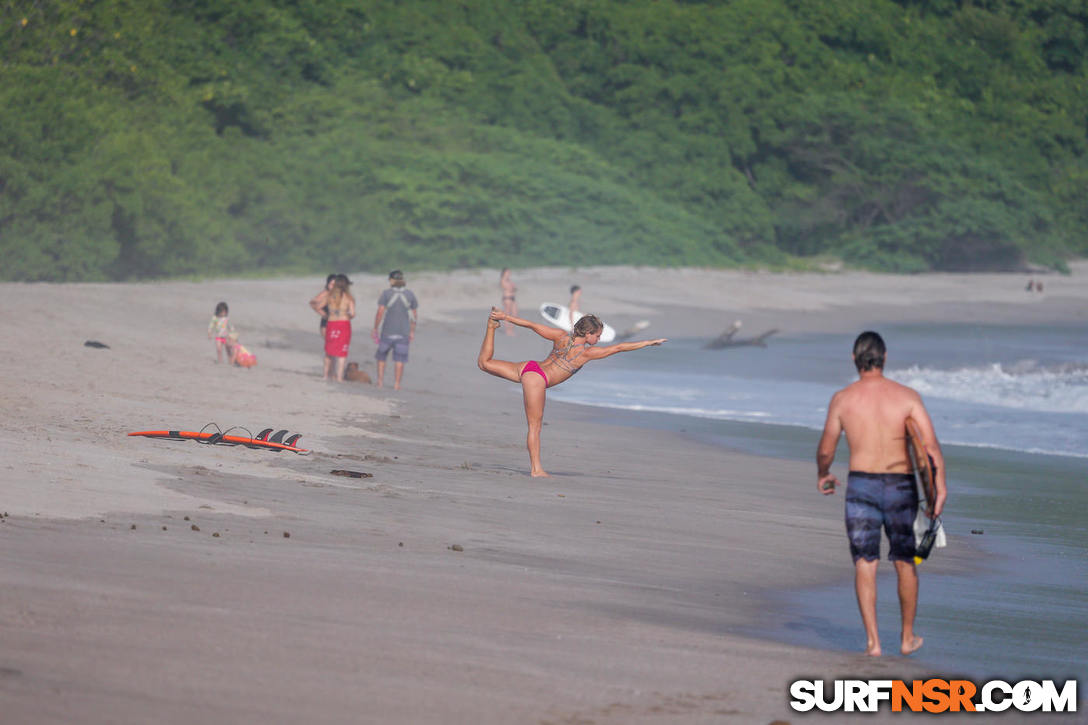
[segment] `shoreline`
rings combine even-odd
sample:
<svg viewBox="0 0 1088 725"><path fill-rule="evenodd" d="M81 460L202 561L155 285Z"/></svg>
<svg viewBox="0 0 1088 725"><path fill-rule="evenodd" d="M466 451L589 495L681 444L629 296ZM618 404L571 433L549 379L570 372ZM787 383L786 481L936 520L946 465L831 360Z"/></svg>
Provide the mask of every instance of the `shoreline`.
<svg viewBox="0 0 1088 725"><path fill-rule="evenodd" d="M615 413L615 425L625 425L618 420L624 415L671 416L734 426L751 426L772 429L776 427L811 432L814 439L818 438L821 427L776 421L753 419L725 418L635 407L622 407L578 401L558 400L551 404L581 407ZM1004 445L971 443L952 440L942 440L942 448L959 448L967 450L999 452L1030 457L1036 456L1044 458L1067 459L1072 464L1088 457L1088 453L1078 454L1066 452L1019 448ZM765 451L755 454L764 457L782 458L786 460L807 460L807 458Z"/></svg>
<svg viewBox="0 0 1088 725"><path fill-rule="evenodd" d="M849 641L861 638L853 592L853 573L841 519L841 498L836 496L832 512L825 511L818 523L830 526L834 534L828 548L832 561L839 565L823 579L772 583L756 592L766 606L759 610L759 617L733 630L738 634L794 646L813 647L829 652L850 653ZM796 437L810 439L814 450L819 431L805 426L751 421L723 421L679 414L617 409L563 401L560 405L583 410L565 411L571 418L607 426L666 429L703 446L723 446L731 452L764 460L775 460L793 463L805 473L812 473L811 457L796 449L796 443L786 442L772 450L759 444L767 437L759 434L761 428L788 429ZM998 534L983 538L968 535L981 512L965 510L946 519L949 546L924 564L921 574L925 587L919 609L948 608L949 598L941 595L941 583L930 589L931 582L990 583L1000 580L1001 565L995 560L1001 550L1021 550L1026 542L1014 536ZM924 649L912 660L929 671L975 680L986 666L967 662L971 657L954 658L945 651L932 655ZM893 631L898 611L894 598L895 574L883 559L879 575L881 632ZM943 447L947 459L978 458L978 447L949 443ZM723 422L730 424L732 432L723 437L729 442L713 442L702 428ZM1073 457L1018 451L1008 451L1019 458L1029 459L1038 456L1076 461ZM808 611L809 600L817 598L823 605L819 625L808 622L818 615ZM803 498L809 493L808 478L796 479L795 494ZM749 435L758 452L752 453L741 442ZM930 649L941 648L940 638ZM844 447L837 458L843 459Z"/></svg>
<svg viewBox="0 0 1088 725"><path fill-rule="evenodd" d="M574 404L550 406L545 416L545 465L556 476L544 483L528 478L520 397L514 385L486 376L474 366L488 305L498 300L497 270L408 279L421 301L421 321L401 392L321 383L317 319L304 304L320 287L320 279L81 286L0 285L5 346L2 437L8 476L0 538L4 543L0 619L21 625L1 632L0 687L12 722L190 721L193 716L255 722L352 721L395 722L661 722L748 722L801 718L786 705L787 683L806 672L883 678L924 674L927 668L908 658L812 649L737 634L765 608L758 589L777 582L818 585L842 578L842 536L836 502L805 496L812 465L721 449L684 435L594 422ZM717 335L741 310L747 330L764 323L836 329L858 321L847 307L810 308L815 297L836 292L829 280L729 273L736 288L720 296L721 274L627 269L578 279L619 328L653 310L652 333ZM209 421L299 430L310 457L125 437L128 430L197 428ZM249 371L218 365L203 332L216 300L225 299L259 365ZM360 310L352 358L374 373L367 318L385 280L352 274ZM575 273L565 269L516 279L525 317ZM1061 309L1075 320L1088 314L1088 294L1077 281L1067 296L1049 281L1047 304L1023 302L1024 315ZM540 352L539 340L499 335L498 356L526 360ZM18 344L45 323L58 352L52 356ZM858 297L887 293L887 278L849 277ZM1001 313L985 300L963 300L954 310L982 317ZM894 278L923 295L959 283ZM986 281L985 297L999 297L1016 275ZM361 480L329 475L344 467L374 474ZM776 286L776 308L761 307L767 285ZM679 276L691 283L678 300L674 290ZM87 339L103 341L110 349L83 348Z"/></svg>

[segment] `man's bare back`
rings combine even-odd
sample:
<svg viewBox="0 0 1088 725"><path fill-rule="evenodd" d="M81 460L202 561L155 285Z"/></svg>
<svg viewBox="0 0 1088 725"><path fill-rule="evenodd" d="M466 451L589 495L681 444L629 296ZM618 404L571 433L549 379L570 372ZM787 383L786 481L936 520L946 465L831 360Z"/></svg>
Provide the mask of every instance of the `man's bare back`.
<svg viewBox="0 0 1088 725"><path fill-rule="evenodd" d="M817 454L819 487L823 493L832 493L839 482L829 471L840 435L845 432L850 451L849 470L876 473L910 473L911 469L906 447L905 423L908 417L916 421L937 467L938 489L937 516L943 507L945 496L944 464L931 419L916 391L884 377L882 367L859 372L859 380L839 391L832 397Z"/></svg>
<svg viewBox="0 0 1088 725"><path fill-rule="evenodd" d="M864 377L837 393L831 401L829 415L834 415L846 436L850 451L849 470L879 473L889 472L906 473L911 471L906 448L905 429L906 419L914 414L920 402L918 394L911 389L881 376Z"/></svg>

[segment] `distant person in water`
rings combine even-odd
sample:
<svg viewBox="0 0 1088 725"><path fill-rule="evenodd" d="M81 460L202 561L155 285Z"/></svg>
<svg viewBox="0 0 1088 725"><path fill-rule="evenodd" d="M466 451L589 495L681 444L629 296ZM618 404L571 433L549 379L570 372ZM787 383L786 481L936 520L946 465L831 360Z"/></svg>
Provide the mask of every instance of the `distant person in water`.
<svg viewBox="0 0 1088 725"><path fill-rule="evenodd" d="M913 632L918 595L918 579L914 561L915 541L913 526L918 510L917 488L910 468L906 439L906 419L915 419L936 468L936 499L932 516L940 516L947 496L945 462L929 415L917 391L883 377L887 349L878 333L867 331L856 337L852 356L860 379L833 395L817 451L818 489L824 495L833 494L840 481L830 473L840 435L845 432L850 454L845 506L846 528L855 565L855 587L857 600L867 639L866 654L876 657L882 654L876 615L877 588L876 581L882 525L889 539L889 557L896 569L902 622L900 652L907 656L921 647L924 640Z"/></svg>
<svg viewBox="0 0 1088 725"><path fill-rule="evenodd" d="M503 310L507 315L514 316L518 315L518 310L516 302L516 286L512 281L511 276L511 272L509 268L503 268L500 275L500 286L502 294L502 300ZM513 325L505 325L505 331L508 336L515 335L515 329Z"/></svg>
<svg viewBox="0 0 1088 725"><path fill-rule="evenodd" d="M232 327L229 321L229 309L226 302L219 302L216 306L208 328L208 339L214 339L217 353L217 363L222 362L225 356L230 362L231 348L230 334L232 331Z"/></svg>
<svg viewBox="0 0 1088 725"><path fill-rule="evenodd" d="M347 275L337 274L334 279L326 299L328 314L325 338L325 353L323 371L323 379L328 380L331 373L338 382L343 382L345 369L352 335L351 320L355 315L355 300L348 290L351 284Z"/></svg>
<svg viewBox="0 0 1088 725"><path fill-rule="evenodd" d="M319 331L323 339L324 338L328 319L328 312L327 299L336 278L338 274L328 274L324 289L309 302L311 308L320 316Z"/></svg>
<svg viewBox="0 0 1088 725"><path fill-rule="evenodd" d="M580 285L573 285L570 289L570 300L568 305L570 320L570 325L574 325L578 318L580 311L580 301L582 291Z"/></svg>
<svg viewBox="0 0 1088 725"><path fill-rule="evenodd" d="M547 388L557 385L575 374L587 362L604 358L617 353L635 350L666 342L666 338L596 347L603 329L601 321L593 315L582 316L569 333L557 328L539 324L511 316L493 307L490 313L483 341L478 358L478 366L485 372L521 385L528 427L527 444L530 461L530 475L534 477L548 476L541 465L541 428ZM502 321L530 329L553 344L552 350L543 361L513 362L493 359L495 330Z"/></svg>

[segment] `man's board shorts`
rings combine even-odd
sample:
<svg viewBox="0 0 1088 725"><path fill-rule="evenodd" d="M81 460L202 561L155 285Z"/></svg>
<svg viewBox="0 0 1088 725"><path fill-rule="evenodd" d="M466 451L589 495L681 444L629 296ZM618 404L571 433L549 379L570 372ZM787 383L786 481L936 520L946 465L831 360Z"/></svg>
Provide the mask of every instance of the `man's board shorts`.
<svg viewBox="0 0 1088 725"><path fill-rule="evenodd" d="M349 320L327 321L325 337L325 354L330 357L347 357L351 339L351 324Z"/></svg>
<svg viewBox="0 0 1088 725"><path fill-rule="evenodd" d="M381 337L376 353L375 358L380 361L385 361L388 357L390 350L392 350L394 361L403 363L408 361L409 341L408 337L397 335L395 336Z"/></svg>
<svg viewBox="0 0 1088 725"><path fill-rule="evenodd" d="M872 473L849 471L845 505L845 520L851 553L855 562L860 558L871 561L878 560L882 525L889 539L889 560L913 561L915 554L915 541L913 525L918 509L918 496L914 478L911 474L897 473Z"/></svg>

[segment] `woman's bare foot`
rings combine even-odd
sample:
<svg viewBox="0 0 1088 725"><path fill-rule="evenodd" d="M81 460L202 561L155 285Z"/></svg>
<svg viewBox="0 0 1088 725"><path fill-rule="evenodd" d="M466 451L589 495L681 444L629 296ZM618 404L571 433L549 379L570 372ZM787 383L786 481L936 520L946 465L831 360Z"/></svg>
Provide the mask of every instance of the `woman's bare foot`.
<svg viewBox="0 0 1088 725"><path fill-rule="evenodd" d="M531 471L531 477L550 477L550 474L542 470L538 471Z"/></svg>
<svg viewBox="0 0 1088 725"><path fill-rule="evenodd" d="M903 641L901 645L901 653L904 655L909 655L920 649L923 643L923 638L919 636L914 636L908 641Z"/></svg>
<svg viewBox="0 0 1088 725"><path fill-rule="evenodd" d="M874 657L878 657L882 655L882 650L879 641L868 644L865 654Z"/></svg>

